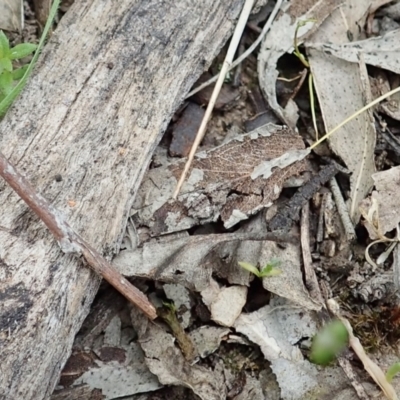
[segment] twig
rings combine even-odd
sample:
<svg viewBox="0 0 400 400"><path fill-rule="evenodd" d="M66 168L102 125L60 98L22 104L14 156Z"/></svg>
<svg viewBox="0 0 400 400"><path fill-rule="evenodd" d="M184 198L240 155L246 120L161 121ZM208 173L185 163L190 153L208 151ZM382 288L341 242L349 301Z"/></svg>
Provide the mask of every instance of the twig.
<svg viewBox="0 0 400 400"><path fill-rule="evenodd" d="M234 75L232 82L232 86L235 87L239 87L241 83L241 79L242 69L243 64L241 63L240 63L235 70ZM239 45L238 51L238 55L240 56L244 53L245 49L244 44L244 39L243 36Z"/></svg>
<svg viewBox="0 0 400 400"><path fill-rule="evenodd" d="M339 215L341 219L346 235L346 241L353 241L356 237L355 229L351 220L348 209L344 201L342 194L338 185L335 176L329 181L329 185L335 201Z"/></svg>
<svg viewBox="0 0 400 400"><path fill-rule="evenodd" d="M324 214L326 206L327 200L327 193L323 193L321 203L320 209L318 223L317 233L317 237L316 239L319 244L323 241L324 231Z"/></svg>
<svg viewBox="0 0 400 400"><path fill-rule="evenodd" d="M232 63L233 58L240 41L242 34L254 3L254 0L246 0L240 16L231 41L223 64L207 108L193 144L183 171L181 175L172 198L176 199L178 195L193 161L193 159L198 147L204 136L206 129L209 120L216 101L225 79L225 77Z"/></svg>
<svg viewBox="0 0 400 400"><path fill-rule="evenodd" d="M257 38L253 44L239 57L232 63L228 70L228 71L234 68L252 53L256 48L269 30L281 6L283 0L277 0L276 4L267 21L263 28L262 32ZM218 75L216 75L193 90L185 97L188 98L218 80Z"/></svg>
<svg viewBox="0 0 400 400"><path fill-rule="evenodd" d="M306 287L307 287L309 291L312 298L321 304L324 304L323 298L320 290L314 268L313 268L310 248L309 231L309 204L310 203L306 202L302 209L301 216L300 234L301 238L301 246L303 258L304 271Z"/></svg>
<svg viewBox="0 0 400 400"><path fill-rule="evenodd" d="M288 100L294 100L294 99L298 93L302 86L307 76L307 72L308 72L307 68L304 68L296 78L296 79L299 78L299 81L293 91ZM278 79L280 79L279 77Z"/></svg>
<svg viewBox="0 0 400 400"><path fill-rule="evenodd" d="M343 357L338 357L338 360L337 358L339 364L350 381L351 384L355 390L359 399L362 400L370 400L370 396L367 394L358 377L355 373L350 361Z"/></svg>
<svg viewBox="0 0 400 400"><path fill-rule="evenodd" d="M16 169L0 151L0 174L4 179L35 213L45 224L56 239L61 249L65 253L73 253L79 256L82 254L91 268L100 275L152 320L157 317L156 310L143 293L136 288L114 268L108 261L103 258L101 254L76 233L72 229L65 220L64 216L57 210L42 196L38 194L30 184Z"/></svg>

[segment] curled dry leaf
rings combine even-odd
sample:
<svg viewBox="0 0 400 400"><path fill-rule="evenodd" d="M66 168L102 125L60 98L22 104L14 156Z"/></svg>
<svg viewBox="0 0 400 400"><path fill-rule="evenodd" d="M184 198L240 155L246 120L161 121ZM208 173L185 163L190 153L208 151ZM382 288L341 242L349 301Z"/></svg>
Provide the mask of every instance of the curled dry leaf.
<svg viewBox="0 0 400 400"><path fill-rule="evenodd" d="M197 153L189 177L176 201L170 199L183 168L184 161L166 167L150 169L139 191L137 199L132 210L140 225L149 226L153 235L184 230L196 225L216 221L220 216L226 228L232 227L237 223L271 204L279 195L286 179L299 174L307 169L307 162L303 159L308 153L300 136L286 129L269 123L248 134L238 136L228 142L209 151Z"/></svg>
<svg viewBox="0 0 400 400"><path fill-rule="evenodd" d="M316 22L310 22L299 28L297 36L298 44L301 44L309 35L315 31L318 27L332 12L336 8L341 4L341 0L313 0L305 2L302 0L294 0L290 2L289 7L273 24L270 31L266 36L262 42L258 58L258 74L261 88L270 106L285 124L293 128L295 127L297 120L297 105L291 100L284 109L279 105L276 92L276 83L279 73L277 69L277 64L280 57L286 53L292 53L294 49L295 30L300 22L314 19Z"/></svg>

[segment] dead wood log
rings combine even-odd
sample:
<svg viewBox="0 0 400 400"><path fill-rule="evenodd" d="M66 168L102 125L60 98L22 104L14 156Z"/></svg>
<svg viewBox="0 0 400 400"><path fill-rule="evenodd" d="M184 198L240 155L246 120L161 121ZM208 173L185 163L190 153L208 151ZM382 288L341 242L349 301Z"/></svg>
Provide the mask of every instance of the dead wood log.
<svg viewBox="0 0 400 400"><path fill-rule="evenodd" d="M0 124L0 148L6 156L56 208L63 212L73 229L91 242L101 252L109 258L118 250L130 208L138 187L155 148L172 115L194 82L227 40L244 0L206 0L199 2L145 0L82 0L76 2L64 17L44 51L24 92ZM99 284L98 277L73 256L64 255L51 235L31 210L5 183L0 182L1 227L0 232L0 399L41 399L49 397L70 351L74 337L88 311Z"/></svg>

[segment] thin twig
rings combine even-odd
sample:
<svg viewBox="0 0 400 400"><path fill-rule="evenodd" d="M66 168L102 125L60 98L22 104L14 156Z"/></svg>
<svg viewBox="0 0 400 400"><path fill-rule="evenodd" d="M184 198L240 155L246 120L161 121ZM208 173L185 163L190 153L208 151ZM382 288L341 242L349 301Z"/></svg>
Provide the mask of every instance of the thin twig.
<svg viewBox="0 0 400 400"><path fill-rule="evenodd" d="M253 44L239 57L231 64L228 71L234 68L252 53L256 48L262 40L263 38L269 30L281 6L283 0L277 0L275 6L262 30L261 34L257 38ZM188 98L200 91L211 84L217 81L219 75L216 75L193 90L185 97Z"/></svg>
<svg viewBox="0 0 400 400"><path fill-rule="evenodd" d="M324 234L324 214L326 206L327 198L327 193L323 193L321 203L320 209L318 223L317 233L317 237L316 239L318 243L322 243Z"/></svg>
<svg viewBox="0 0 400 400"><path fill-rule="evenodd" d="M151 319L157 318L156 310L143 293L136 288L125 278L96 250L82 238L70 227L61 213L57 210L42 196L38 194L30 184L16 169L0 151L0 174L4 179L45 224L56 239L61 249L65 253L73 253L79 256L83 255L89 265L94 271L100 275Z"/></svg>
<svg viewBox="0 0 400 400"><path fill-rule="evenodd" d="M337 358L339 364L350 381L351 384L356 392L359 399L362 400L369 400L371 399L366 392L354 370L350 362L350 361L343 357L338 357L338 360Z"/></svg>
<svg viewBox="0 0 400 400"><path fill-rule="evenodd" d="M352 222L350 218L349 212L344 200L341 192L335 177L334 177L329 181L329 185L337 207L338 212L342 222L345 232L347 241L353 241L356 237L356 233Z"/></svg>
<svg viewBox="0 0 400 400"><path fill-rule="evenodd" d="M312 298L321 304L324 304L323 298L320 290L314 268L313 267L311 253L310 249L309 228L309 204L310 203L306 202L302 209L301 216L300 232L301 238L301 246L303 258L304 271L306 287L307 287L309 291Z"/></svg>
<svg viewBox="0 0 400 400"><path fill-rule="evenodd" d="M204 116L189 154L188 158L173 195L173 198L176 199L184 182L193 160L196 151L204 136L206 129L209 120L216 101L225 79L225 77L232 63L232 61L238 46L244 29L254 3L254 0L247 0L244 5L236 27L223 64L218 78Z"/></svg>

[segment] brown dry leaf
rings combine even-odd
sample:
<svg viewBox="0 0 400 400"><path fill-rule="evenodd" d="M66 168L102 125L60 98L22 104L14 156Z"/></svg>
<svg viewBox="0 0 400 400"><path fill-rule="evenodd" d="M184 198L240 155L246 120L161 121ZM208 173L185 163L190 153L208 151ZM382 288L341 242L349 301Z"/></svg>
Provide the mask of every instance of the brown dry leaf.
<svg viewBox="0 0 400 400"><path fill-rule="evenodd" d="M307 20L315 19L316 22L310 22L299 28L297 36L298 45L300 44L323 23L323 21L343 2L339 0L310 0L305 2L304 0L294 0L290 2L289 7L273 24L269 32L264 39L261 45L258 60L258 74L261 88L270 106L285 124L293 128L296 126L297 118L297 107L293 100L289 102L284 110L278 103L276 91L276 83L279 73L277 69L277 64L280 57L286 53L292 53L294 49L294 41L296 28L300 22Z"/></svg>
<svg viewBox="0 0 400 400"><path fill-rule="evenodd" d="M368 77L362 53L359 57L358 63L352 63L338 58L324 52L309 48L308 52L310 65L319 102L323 116L326 131L330 131L345 119L366 105L371 99ZM347 167L352 173L350 180L351 184L351 189L349 211L353 223L357 223L360 215L359 208L360 203L372 187L372 174L375 170L374 160L375 130L371 112L365 112L352 120L330 137L329 142L331 148L345 163ZM334 11L310 40L309 43L322 42L347 43L349 34L356 39L359 34L359 26L363 26L371 1L347 0L345 5Z"/></svg>
<svg viewBox="0 0 400 400"><path fill-rule="evenodd" d="M303 158L308 154L301 137L284 128L269 124L245 135L240 135L220 146L205 152L198 153L195 158L190 175L183 187L177 201L170 200L177 181L180 177L184 162L182 161L166 168L162 167L150 170L143 182L132 210L139 224L150 227L152 235L156 236L160 234L184 230L196 225L216 221L220 216L225 227L228 228L269 206L279 195L286 180L306 170L308 164Z"/></svg>

